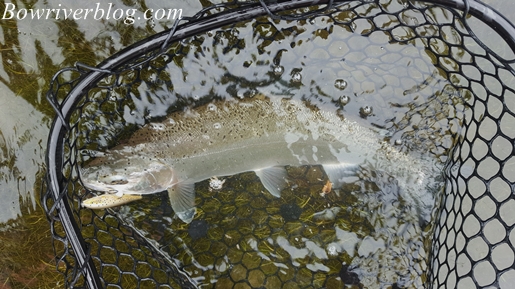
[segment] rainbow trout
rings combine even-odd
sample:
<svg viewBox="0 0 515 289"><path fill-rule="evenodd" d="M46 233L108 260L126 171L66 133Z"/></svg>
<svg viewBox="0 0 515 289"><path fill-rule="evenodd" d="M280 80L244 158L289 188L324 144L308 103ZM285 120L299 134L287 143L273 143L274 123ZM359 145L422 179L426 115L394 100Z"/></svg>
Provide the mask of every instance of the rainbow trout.
<svg viewBox="0 0 515 289"><path fill-rule="evenodd" d="M227 176L249 171L255 172L268 192L278 198L287 183L285 166L322 165L333 187L338 189L348 176L355 176L357 167L367 164L394 177L405 199L418 207L419 212L427 217L434 206L434 195L427 190L434 180L432 172L441 170L433 159L403 153L380 138L378 132L342 118L335 113L306 106L305 102L288 99L269 99L260 95L249 101L217 101L200 107L173 113L163 122L147 124L133 134L128 141L102 153L84 166L81 171L82 182L87 188L107 193L84 201L83 206L90 208L105 208L115 206L138 199L140 195L156 193L167 190L172 207L177 216L185 222L190 222L195 214L195 183L216 176Z"/></svg>

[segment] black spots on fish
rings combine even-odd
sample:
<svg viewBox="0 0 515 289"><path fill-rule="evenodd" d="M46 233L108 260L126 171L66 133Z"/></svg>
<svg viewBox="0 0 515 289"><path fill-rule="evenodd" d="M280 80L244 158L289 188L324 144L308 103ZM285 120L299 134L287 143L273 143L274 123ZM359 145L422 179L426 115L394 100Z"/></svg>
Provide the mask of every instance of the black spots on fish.
<svg viewBox="0 0 515 289"><path fill-rule="evenodd" d="M356 268L354 268L344 264L341 269L339 273L339 275L343 283L347 285L357 285L359 289L364 287L363 286L360 282L358 274L351 271Z"/></svg>
<svg viewBox="0 0 515 289"><path fill-rule="evenodd" d="M289 221L294 221L298 220L302 212L302 209L296 204L282 204L280 208L280 213L284 220L288 222Z"/></svg>
<svg viewBox="0 0 515 289"><path fill-rule="evenodd" d="M192 239L192 240L196 240L203 237L207 235L208 230L209 226L207 222L204 220L194 220L189 224L188 233Z"/></svg>

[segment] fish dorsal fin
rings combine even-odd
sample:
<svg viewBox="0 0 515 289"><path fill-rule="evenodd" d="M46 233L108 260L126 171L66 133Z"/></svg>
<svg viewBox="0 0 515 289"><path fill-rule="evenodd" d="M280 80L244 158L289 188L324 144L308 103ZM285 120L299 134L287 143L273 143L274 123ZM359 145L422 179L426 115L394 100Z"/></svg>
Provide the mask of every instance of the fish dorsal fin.
<svg viewBox="0 0 515 289"><path fill-rule="evenodd" d="M194 183L186 182L181 182L174 185L168 189L169 197L172 208L177 216L185 223L189 223L192 221L196 211L195 204L195 194Z"/></svg>
<svg viewBox="0 0 515 289"><path fill-rule="evenodd" d="M346 182L350 182L358 179L352 179L349 177L356 177L357 170L359 169L359 166L354 164L340 163L338 164L332 164L322 165L322 166L334 188L339 188Z"/></svg>
<svg viewBox="0 0 515 289"><path fill-rule="evenodd" d="M256 175L258 176L260 180L263 185L272 195L279 198L281 194L281 190L285 188L287 184L286 179L287 172L284 167L276 166L263 169L255 170Z"/></svg>

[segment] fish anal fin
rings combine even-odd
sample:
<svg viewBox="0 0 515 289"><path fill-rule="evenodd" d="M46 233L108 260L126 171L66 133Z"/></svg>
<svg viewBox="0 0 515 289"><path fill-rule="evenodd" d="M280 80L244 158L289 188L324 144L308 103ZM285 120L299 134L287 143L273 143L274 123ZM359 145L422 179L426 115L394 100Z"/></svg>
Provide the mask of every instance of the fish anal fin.
<svg viewBox="0 0 515 289"><path fill-rule="evenodd" d="M287 186L286 177L287 173L284 167L276 166L257 170L254 171L259 178L264 187L275 197L280 197L281 193L281 190Z"/></svg>
<svg viewBox="0 0 515 289"><path fill-rule="evenodd" d="M358 179L356 174L360 166L354 164L340 163L338 164L332 164L322 165L324 170L326 173L331 183L333 188L339 188L345 183L354 181Z"/></svg>
<svg viewBox="0 0 515 289"><path fill-rule="evenodd" d="M196 211L195 204L195 192L194 183L184 182L180 182L167 189L168 191L169 197L172 208L177 216L185 223L190 223L193 219Z"/></svg>

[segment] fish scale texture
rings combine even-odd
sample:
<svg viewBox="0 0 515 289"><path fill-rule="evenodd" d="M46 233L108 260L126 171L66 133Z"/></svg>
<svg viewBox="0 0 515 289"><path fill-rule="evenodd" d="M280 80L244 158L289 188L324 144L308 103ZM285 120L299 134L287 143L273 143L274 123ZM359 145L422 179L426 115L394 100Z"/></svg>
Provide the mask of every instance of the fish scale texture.
<svg viewBox="0 0 515 289"><path fill-rule="evenodd" d="M62 135L62 186L80 237L84 240L101 282L107 288L252 288L508 288L515 282L515 224L513 188L515 181L515 96L512 70L502 59L481 47L467 31L461 13L453 9L417 2L380 1L376 3L356 1L338 5L309 20L287 21L261 17L200 33L173 44L163 55L133 67L130 61L121 65L132 68L116 72L90 85L69 116L70 130ZM210 190L207 181L196 184L198 213L189 226L174 217L165 194L156 194L128 206L101 211L80 208L80 202L92 194L81 186L78 168L94 153L117 145L146 123L163 119L167 113L216 100L250 100L262 92L309 102L314 109L323 108L377 130L380 137L404 152L424 151L445 165L443 190L436 192L438 209L432 215L433 221L423 226L410 225L400 217L408 210L389 176L362 167L359 181L350 183L324 197L319 194L326 183L326 176L319 166L288 167L289 186L279 199L268 195L252 172L228 178L220 190ZM50 189L42 198L49 215L59 269L68 287L78 288L85 285L86 277L59 218L63 211L52 210L55 200ZM54 97L62 96L80 81L81 72L57 79L51 92ZM155 55L155 51L144 51L134 62ZM394 240L406 240L400 247Z"/></svg>

